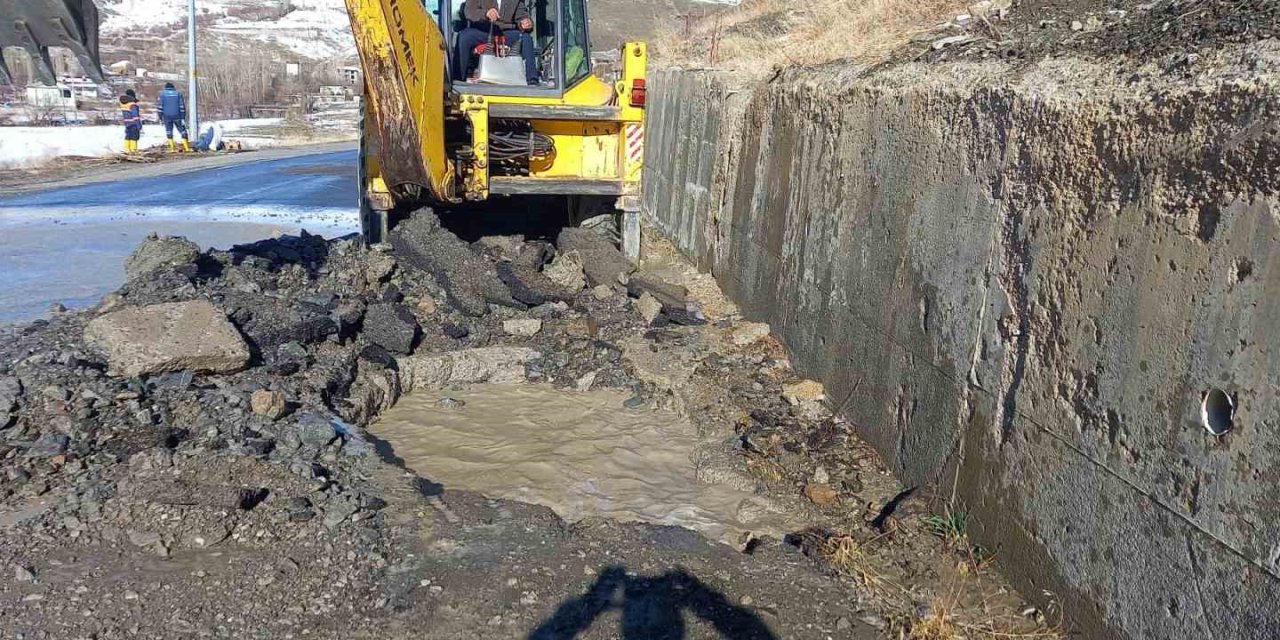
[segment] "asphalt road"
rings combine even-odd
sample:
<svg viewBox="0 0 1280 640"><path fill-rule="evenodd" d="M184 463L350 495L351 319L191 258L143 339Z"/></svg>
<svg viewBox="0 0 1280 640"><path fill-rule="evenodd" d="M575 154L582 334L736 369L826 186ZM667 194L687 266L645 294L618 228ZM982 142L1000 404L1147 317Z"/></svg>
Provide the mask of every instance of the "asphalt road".
<svg viewBox="0 0 1280 640"><path fill-rule="evenodd" d="M149 233L184 236L204 247L224 248L284 233L298 233L301 229L332 237L358 232L356 151L343 151L258 160L249 155L244 163L214 168L192 166L191 171L154 176L141 167L137 177L0 196L0 324L38 319L56 302L74 308L89 306L124 282L123 261Z"/></svg>

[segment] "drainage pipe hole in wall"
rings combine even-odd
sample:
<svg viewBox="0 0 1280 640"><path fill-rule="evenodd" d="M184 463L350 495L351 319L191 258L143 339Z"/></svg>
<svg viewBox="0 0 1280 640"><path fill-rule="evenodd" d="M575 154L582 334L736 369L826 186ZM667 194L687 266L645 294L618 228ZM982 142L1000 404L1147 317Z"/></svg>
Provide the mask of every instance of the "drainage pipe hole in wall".
<svg viewBox="0 0 1280 640"><path fill-rule="evenodd" d="M1204 394L1201 410L1202 423L1208 432L1216 436L1224 435L1233 428L1233 424L1235 407L1234 402L1230 395L1218 388L1212 388Z"/></svg>

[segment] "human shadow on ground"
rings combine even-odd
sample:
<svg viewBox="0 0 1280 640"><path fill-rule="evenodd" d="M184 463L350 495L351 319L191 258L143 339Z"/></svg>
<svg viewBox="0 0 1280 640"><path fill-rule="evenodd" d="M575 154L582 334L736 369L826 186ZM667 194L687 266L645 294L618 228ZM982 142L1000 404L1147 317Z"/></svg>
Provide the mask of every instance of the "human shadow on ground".
<svg viewBox="0 0 1280 640"><path fill-rule="evenodd" d="M620 637L626 640L680 640L687 637L684 615L686 611L713 626L722 638L733 640L762 639L773 640L777 638L754 612L731 602L722 594L704 584L694 576L683 570L673 570L656 577L628 576L624 567L614 566L604 570L589 590L581 596L563 602L552 617L543 622L528 636L528 640L570 640L589 629L599 617L612 610L620 610L622 615Z"/></svg>

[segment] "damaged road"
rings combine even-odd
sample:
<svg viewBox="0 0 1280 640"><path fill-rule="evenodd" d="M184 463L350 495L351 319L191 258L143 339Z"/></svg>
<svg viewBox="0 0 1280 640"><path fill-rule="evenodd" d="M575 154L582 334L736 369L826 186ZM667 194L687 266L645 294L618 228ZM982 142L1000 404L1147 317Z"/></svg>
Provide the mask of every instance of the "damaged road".
<svg viewBox="0 0 1280 640"><path fill-rule="evenodd" d="M516 237L486 238L468 245L422 211L396 229L388 245L366 247L355 238L332 240L305 234L206 252L181 239L152 237L128 261L128 283L90 309L0 329L0 612L14 637L460 638L473 636L547 638L875 638L893 635L942 615L1006 629L1044 628L962 545L949 545L918 518L928 507L918 499L899 506L882 532L868 523L900 489L871 453L824 405L821 387L796 376L765 326L744 322L706 279L660 248L638 266L628 263L607 241L569 229L553 243ZM368 428L407 394L531 382L574 394L591 389L621 391L627 411L675 411L696 426L697 443L687 456L699 482L751 492L752 504L807 524L783 536L743 534L726 544L682 528L593 517L565 521L550 509L440 485L425 468L410 472Z"/></svg>

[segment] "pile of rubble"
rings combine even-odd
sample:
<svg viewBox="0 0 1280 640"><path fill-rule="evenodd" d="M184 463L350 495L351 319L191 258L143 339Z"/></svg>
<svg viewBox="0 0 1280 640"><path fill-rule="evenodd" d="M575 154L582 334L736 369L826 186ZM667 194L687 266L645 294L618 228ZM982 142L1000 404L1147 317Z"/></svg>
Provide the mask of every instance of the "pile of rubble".
<svg viewBox="0 0 1280 640"><path fill-rule="evenodd" d="M300 609L322 613L337 584L349 590L368 585L385 569L386 542L380 532L381 491L368 480L383 463L362 428L411 388L518 378L577 388L595 385L632 389L641 398L648 388L624 363L617 342L651 327L704 320L683 289L636 270L610 243L586 230L569 229L553 244L516 238L487 238L471 246L441 227L432 215L419 215L397 229L389 246L366 247L356 238L328 241L318 236L282 237L224 251L204 251L182 238L151 237L126 263L127 283L94 308L0 330L0 528L13 544L0 545L0 566L13 567L17 582L35 582L62 555L107 548L140 549L161 558L200 549L301 547L317 562L313 570L272 568L314 585L316 601ZM78 603L60 602L57 610L80 610ZM32 592L28 606L47 606Z"/></svg>
<svg viewBox="0 0 1280 640"><path fill-rule="evenodd" d="M826 530L855 528L868 544L886 535L862 522L900 490L866 447L823 406L822 386L798 379L765 326L704 311L678 279L628 262L607 240L583 229L565 229L554 242L500 236L464 243L429 214L416 215L395 229L388 245L366 246L356 238L283 237L221 251L203 251L185 239L152 237L126 263L127 283L94 308L0 330L0 533L8 542L0 547L0 614L23 637L292 637L320 626L336 637L397 637L427 621L442 625L436 637L467 635L481 624L503 627L498 635L523 635L596 570L572 562L607 563L624 556L649 567L684 566L726 578L719 587L769 598L787 637L818 637L862 623L884 627L889 609L872 591L850 596L840 581L819 577L806 555L823 556L811 533L784 541L743 538L737 548L689 543L681 536L643 525L582 522L569 531L545 509L450 491L396 467L396 458L364 428L407 392L489 382L539 382L568 390L625 389L627 408L676 407L697 426L702 444L690 454L700 480L746 489ZM906 574L928 575L937 559L929 535L904 532L878 552L889 558L914 557ZM511 602L474 597L498 580L527 587ZM750 575L762 569L806 588L778 594ZM480 565L458 566L460 548L480 549Z"/></svg>
<svg viewBox="0 0 1280 640"><path fill-rule="evenodd" d="M366 248L355 238L332 241L304 233L222 251L203 252L185 239L152 237L127 261L127 284L94 309L12 328L0 348L0 437L5 476L0 493L6 499L44 495L68 483L105 497L118 487L91 479L141 453L184 456L194 451L225 451L279 464L311 483L326 485L324 506L294 505L294 521L313 511L331 527L376 504L332 479L336 469L372 451L361 430L394 396L380 392L383 372L416 373L420 384L479 382L512 365L530 379L576 387L591 372L594 384L642 388L621 363L620 351L597 339L602 331L623 335L668 323L700 323L705 320L684 289L639 272L605 240L587 231L569 228L561 236L559 253L550 243L509 237L484 239L473 248L423 214L397 229L391 245ZM543 332L550 322L575 325L578 331Z"/></svg>

